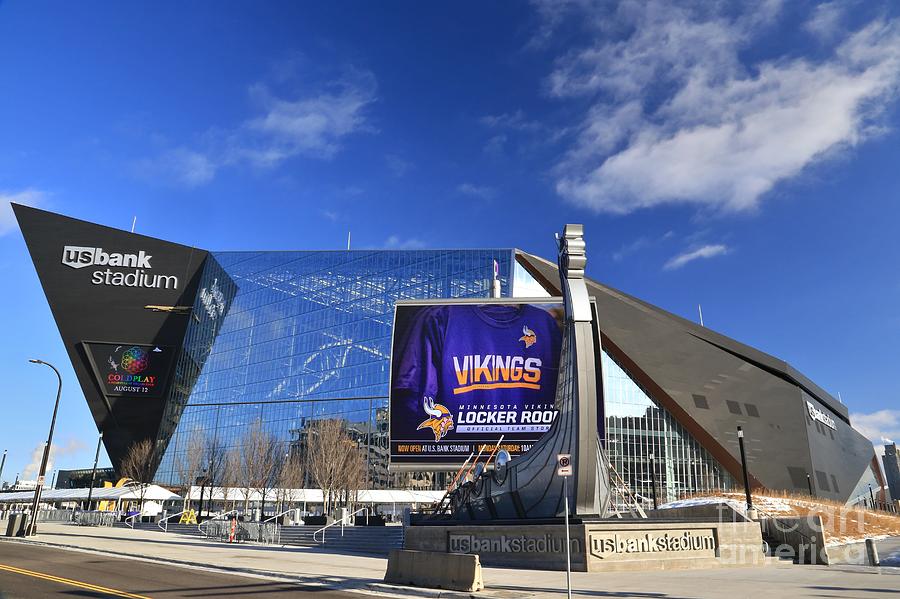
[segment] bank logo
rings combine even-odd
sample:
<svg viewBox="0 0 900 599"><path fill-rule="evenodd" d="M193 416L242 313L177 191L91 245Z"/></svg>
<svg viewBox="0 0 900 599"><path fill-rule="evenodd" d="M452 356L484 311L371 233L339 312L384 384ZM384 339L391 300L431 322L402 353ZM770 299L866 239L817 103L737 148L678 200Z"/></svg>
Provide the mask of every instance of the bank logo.
<svg viewBox="0 0 900 599"><path fill-rule="evenodd" d="M524 342L526 349L529 348L537 342L536 334L526 325L524 325L522 330L523 334L518 340Z"/></svg>
<svg viewBox="0 0 900 599"><path fill-rule="evenodd" d="M423 406L424 410L430 417L418 425L417 430L431 428L436 443L446 436L449 430L454 428L453 417L449 410L443 405L435 403L432 397L425 396L423 399Z"/></svg>
<svg viewBox="0 0 900 599"><path fill-rule="evenodd" d="M64 246L62 257L62 264L78 269L90 266L103 266L145 268L151 268L150 261L152 256L140 250L137 254L117 253L107 253L102 248L78 246Z"/></svg>

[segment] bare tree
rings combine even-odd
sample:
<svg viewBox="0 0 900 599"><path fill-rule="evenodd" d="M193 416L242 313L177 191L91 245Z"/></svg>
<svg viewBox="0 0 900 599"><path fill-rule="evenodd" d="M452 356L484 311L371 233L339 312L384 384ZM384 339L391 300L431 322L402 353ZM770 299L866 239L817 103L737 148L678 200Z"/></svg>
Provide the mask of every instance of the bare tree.
<svg viewBox="0 0 900 599"><path fill-rule="evenodd" d="M180 454L176 467L183 491L184 499L183 510L189 509L190 505L190 492L203 466L203 462L205 446L205 441L201 432L195 430L188 436L186 445Z"/></svg>
<svg viewBox="0 0 900 599"><path fill-rule="evenodd" d="M153 458L155 443L148 438L133 443L129 448L120 464L120 474L138 483L138 492L142 511L148 487L152 480L154 469Z"/></svg>
<svg viewBox="0 0 900 599"><path fill-rule="evenodd" d="M245 493L245 510L248 506L250 490L260 493L261 507L261 514L265 513L266 498L277 484L283 458L281 446L277 441L264 427L262 421L258 419L253 424L243 439L241 445L241 469L243 474Z"/></svg>
<svg viewBox="0 0 900 599"><path fill-rule="evenodd" d="M364 465L358 445L347 432L342 420L335 419L321 419L311 423L307 432L306 447L306 463L309 473L323 493L325 514L333 509L339 493L343 492L345 501L351 501L353 492L357 491L362 480Z"/></svg>
<svg viewBox="0 0 900 599"><path fill-rule="evenodd" d="M284 511L284 507L285 503L293 503L295 500L294 490L302 487L305 475L303 464L303 460L300 454L296 452L286 455L281 465L277 483L276 499L279 501L280 505L278 512Z"/></svg>
<svg viewBox="0 0 900 599"><path fill-rule="evenodd" d="M227 451L224 445L220 440L217 435L205 438L203 444L202 459L199 468L199 473L204 473L204 486L209 487L209 505L211 506L213 502L215 488L224 486L227 473ZM202 512L202 504L200 508Z"/></svg>

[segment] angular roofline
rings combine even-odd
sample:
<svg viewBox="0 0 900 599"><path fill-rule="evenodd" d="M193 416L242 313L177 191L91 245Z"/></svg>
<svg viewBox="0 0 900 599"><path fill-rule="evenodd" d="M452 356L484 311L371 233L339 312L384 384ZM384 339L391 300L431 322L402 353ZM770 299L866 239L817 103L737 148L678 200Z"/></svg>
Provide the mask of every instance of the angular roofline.
<svg viewBox="0 0 900 599"><path fill-rule="evenodd" d="M850 425L848 408L830 394L785 361L665 310L635 297L586 277L588 285L628 303L657 317L675 322L693 336L717 347L799 387L815 398ZM524 267L543 285L559 294L558 283L549 280L540 273L536 273L529 259L557 270L557 265L541 257L516 249L516 260Z"/></svg>

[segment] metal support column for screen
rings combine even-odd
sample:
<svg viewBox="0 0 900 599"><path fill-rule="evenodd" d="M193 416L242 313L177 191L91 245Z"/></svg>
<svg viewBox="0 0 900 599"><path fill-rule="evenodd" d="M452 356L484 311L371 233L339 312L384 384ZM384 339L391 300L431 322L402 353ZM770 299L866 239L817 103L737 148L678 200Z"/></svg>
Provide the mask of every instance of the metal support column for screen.
<svg viewBox="0 0 900 599"><path fill-rule="evenodd" d="M454 515L463 519L477 513L480 517L497 512L497 505L514 506L518 518L544 518L561 517L566 513L579 517L597 517L605 515L609 500L609 473L608 462L600 442L598 430L598 402L602 396L597 387L600 349L590 300L584 280L586 256L582 225L566 225L558 240L560 282L563 290L565 318L555 403L558 414L550 428L526 454L514 458L506 466L502 477L487 470L470 485L464 485L451 494ZM572 454L573 485L564 484L548 464L553 464L557 454ZM567 502L572 507L568 511L564 507Z"/></svg>

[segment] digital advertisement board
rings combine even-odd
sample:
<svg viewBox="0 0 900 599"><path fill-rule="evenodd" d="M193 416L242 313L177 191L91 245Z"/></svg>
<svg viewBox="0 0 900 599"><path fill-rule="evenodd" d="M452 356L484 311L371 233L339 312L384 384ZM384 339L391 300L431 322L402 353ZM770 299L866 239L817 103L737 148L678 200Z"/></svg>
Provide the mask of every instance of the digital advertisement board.
<svg viewBox="0 0 900 599"><path fill-rule="evenodd" d="M175 348L167 346L122 343L84 342L84 346L103 394L110 397L159 398L165 391L174 360Z"/></svg>
<svg viewBox="0 0 900 599"><path fill-rule="evenodd" d="M554 404L558 372L564 313L560 300L513 302L509 300L468 302L461 300L454 303L397 302L395 311L390 398L390 457L392 469L452 469L462 464L470 454L484 447L487 454L503 436L502 447L514 456L524 453L549 429L556 415Z"/></svg>

